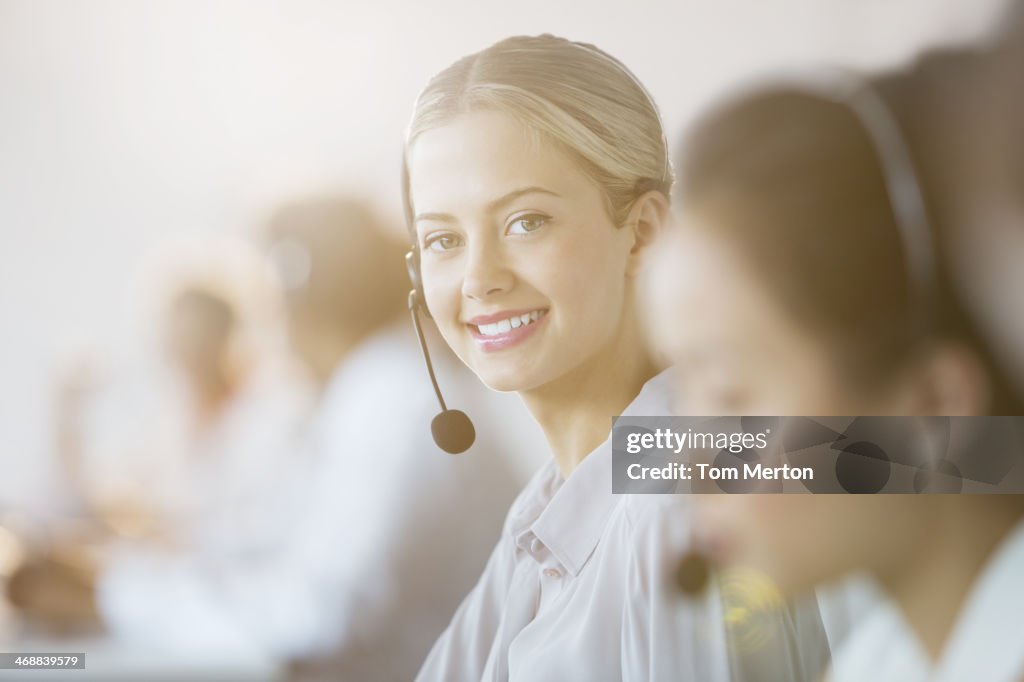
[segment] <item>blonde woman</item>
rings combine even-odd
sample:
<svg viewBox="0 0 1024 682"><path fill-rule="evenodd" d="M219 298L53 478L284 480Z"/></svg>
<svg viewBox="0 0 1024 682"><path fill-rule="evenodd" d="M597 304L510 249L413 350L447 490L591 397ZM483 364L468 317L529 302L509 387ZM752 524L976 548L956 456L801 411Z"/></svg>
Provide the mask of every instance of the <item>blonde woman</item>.
<svg viewBox="0 0 1024 682"><path fill-rule="evenodd" d="M670 635L651 627L650 609L678 608L658 593L668 583L665 570L689 532L656 496L613 496L610 447L606 446L613 414L667 414L667 377L645 348L633 296L636 277L651 242L669 220L670 165L658 112L648 93L624 65L596 47L546 35L510 38L462 59L433 78L418 99L406 142L407 203L426 305L447 343L487 386L500 391L516 391L543 430L553 455L514 502L496 547L477 586L465 600L424 664L419 680L586 680L655 679L666 669L695 680L730 679L730 655L715 596L684 606ZM772 679L798 679L816 674L820 647L802 661L787 614L780 614L778 668L761 670Z"/></svg>

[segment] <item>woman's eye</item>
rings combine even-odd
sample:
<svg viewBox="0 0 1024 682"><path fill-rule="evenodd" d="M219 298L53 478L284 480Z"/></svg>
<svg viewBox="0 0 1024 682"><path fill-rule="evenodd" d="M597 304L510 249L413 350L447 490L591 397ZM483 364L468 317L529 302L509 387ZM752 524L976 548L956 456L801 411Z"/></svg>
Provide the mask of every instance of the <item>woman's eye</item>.
<svg viewBox="0 0 1024 682"><path fill-rule="evenodd" d="M506 230L506 234L528 234L542 227L549 219L549 217L541 214L531 214L519 217L512 221Z"/></svg>
<svg viewBox="0 0 1024 682"><path fill-rule="evenodd" d="M430 237L425 242L425 248L437 252L444 252L461 246L461 239L455 235L449 234L442 234Z"/></svg>

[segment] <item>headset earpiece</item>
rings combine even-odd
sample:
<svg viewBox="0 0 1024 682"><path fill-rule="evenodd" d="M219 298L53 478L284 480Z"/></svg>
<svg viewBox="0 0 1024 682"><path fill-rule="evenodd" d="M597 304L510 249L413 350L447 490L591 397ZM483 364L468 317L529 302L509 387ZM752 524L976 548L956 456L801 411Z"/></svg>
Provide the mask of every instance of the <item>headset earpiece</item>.
<svg viewBox="0 0 1024 682"><path fill-rule="evenodd" d="M458 454L467 450L475 441L475 429L470 419L464 412L454 409L448 409L438 385L419 318L420 311L430 317L423 293L419 259L419 250L414 246L405 256L408 275L413 288L409 292L408 307L430 380L442 411L432 420L431 430L434 441L441 449L451 454Z"/></svg>
<svg viewBox="0 0 1024 682"><path fill-rule="evenodd" d="M414 246L405 254L405 259L408 276L413 289L411 293L410 301L410 305L415 304L429 319L431 316L426 304L422 283L419 249Z"/></svg>

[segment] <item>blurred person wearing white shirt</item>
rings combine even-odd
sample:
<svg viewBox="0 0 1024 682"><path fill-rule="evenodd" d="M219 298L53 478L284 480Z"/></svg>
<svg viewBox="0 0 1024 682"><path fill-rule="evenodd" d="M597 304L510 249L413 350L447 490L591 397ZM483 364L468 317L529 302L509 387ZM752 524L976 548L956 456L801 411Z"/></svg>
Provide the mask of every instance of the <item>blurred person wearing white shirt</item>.
<svg viewBox="0 0 1024 682"><path fill-rule="evenodd" d="M148 343L142 353L124 352L115 359L95 353L81 357L62 379L56 402L56 448L66 483L84 514L97 514L121 533L138 538L149 530L182 541L193 532L209 532L213 509L238 508L246 489L261 489L263 473L279 458L310 405L310 388L284 355L277 293L259 252L242 240L211 237L164 244L140 263L145 275L131 287L141 294Z"/></svg>
<svg viewBox="0 0 1024 682"><path fill-rule="evenodd" d="M341 198L321 198L297 203L279 212L271 227L272 252L280 267L287 295L291 342L324 390L310 433L309 450L320 459L304 529L296 535L292 565L305 572L304 596L284 607L311 624L307 634L295 641L291 655L314 659L299 667L301 676L335 675L347 679L410 679L480 569L507 506L524 481L517 445L544 447L516 400L490 392L445 354L436 361L452 401L468 408L481 423L495 423L468 452L454 458L438 450L424 425L437 411L434 393L419 380L424 368L404 308L408 287L400 245L383 234L380 220L366 205Z"/></svg>
<svg viewBox="0 0 1024 682"><path fill-rule="evenodd" d="M160 419L154 422L146 447L154 450L140 459L128 504L150 507L161 527L155 530L176 535L165 539L183 543L186 550L204 552L226 552L228 547L244 542L272 545L273 514L262 505L262 497L273 481L282 481L280 470L287 465L287 450L310 405L307 388L277 357L256 354L239 340L248 321L240 318L241 306L234 305L227 294L200 283L183 287L175 294L166 316L165 335L166 352L180 380L166 385ZM280 537L280 527L273 537Z"/></svg>
<svg viewBox="0 0 1024 682"><path fill-rule="evenodd" d="M660 254L648 298L659 346L677 362L679 408L695 414L974 416L1024 414L1024 395L956 286L951 273L951 229L963 215L954 207L972 182L948 183L961 170L946 143L965 134L965 128L944 127L946 111L979 94L972 86L989 66L975 54L933 54L908 73L868 81L833 75L832 87L795 78L737 94L708 113L691 132L682 150L684 213ZM1024 606L1024 496L999 494L762 495L706 496L698 505L702 545L713 563L753 570L783 593L802 593L859 570L873 575L889 598L866 613L836 652L832 680L993 680L1015 682L1024 676L1024 630L1017 621ZM959 456L984 455L991 444L969 437ZM944 97L931 96L937 84Z"/></svg>
<svg viewBox="0 0 1024 682"><path fill-rule="evenodd" d="M80 367L58 401L58 454L78 506L76 524L59 519L51 539L43 539L11 581L13 599L26 615L67 627L88 626L99 617L96 588L114 575L134 576L126 567L170 562L201 555L208 561L235 560L274 548L286 532L284 508L270 509L264 502L268 488L285 483L284 457L309 403L302 382L273 356L269 339L259 339L263 313L272 313L272 291L262 288L259 261L243 242L210 242L207 257L178 263L159 272L167 288L157 309L162 356L159 370L133 375L130 362L111 362L106 372L95 366ZM47 594L65 594L61 600L47 598ZM104 408L112 413L104 424Z"/></svg>
<svg viewBox="0 0 1024 682"><path fill-rule="evenodd" d="M521 479L502 451L508 448L499 438L483 439L465 456L453 459L438 450L421 424L436 411L433 394L418 381L422 368L414 338L402 314L407 286L399 247L387 239L374 213L356 201L320 197L288 206L275 216L270 229L270 252L282 275L291 345L320 389L318 406L292 458L303 480L290 491L267 490L267 506L298 496L301 509L291 520L289 537L269 556L240 562L210 563L199 557L154 570L148 583L122 590L114 579L105 595L108 617L122 632L145 632L155 641L173 631L181 644L196 648L244 647L280 662L297 662L294 671L299 678L409 679L483 563L488 543ZM463 374L461 399L477 408L501 413L514 425L516 405L508 411ZM158 590L167 600L159 607L151 601Z"/></svg>

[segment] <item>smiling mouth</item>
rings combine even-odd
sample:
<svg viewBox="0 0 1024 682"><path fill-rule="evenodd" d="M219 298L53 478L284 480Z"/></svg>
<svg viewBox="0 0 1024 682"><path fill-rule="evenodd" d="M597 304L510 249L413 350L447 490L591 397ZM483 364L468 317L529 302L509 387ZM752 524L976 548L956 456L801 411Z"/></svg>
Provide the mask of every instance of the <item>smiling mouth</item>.
<svg viewBox="0 0 1024 682"><path fill-rule="evenodd" d="M484 351L489 352L502 350L516 345L528 339L543 324L548 311L544 308L494 319L498 316L491 316L487 318L480 318L495 320L490 322L469 323L466 325L471 335Z"/></svg>
<svg viewBox="0 0 1024 682"><path fill-rule="evenodd" d="M480 325L472 324L468 325L484 337L494 337L506 334L513 330L528 326L536 322L546 314L546 310L535 310L528 313L524 313L520 315L515 315L491 323L479 324Z"/></svg>

